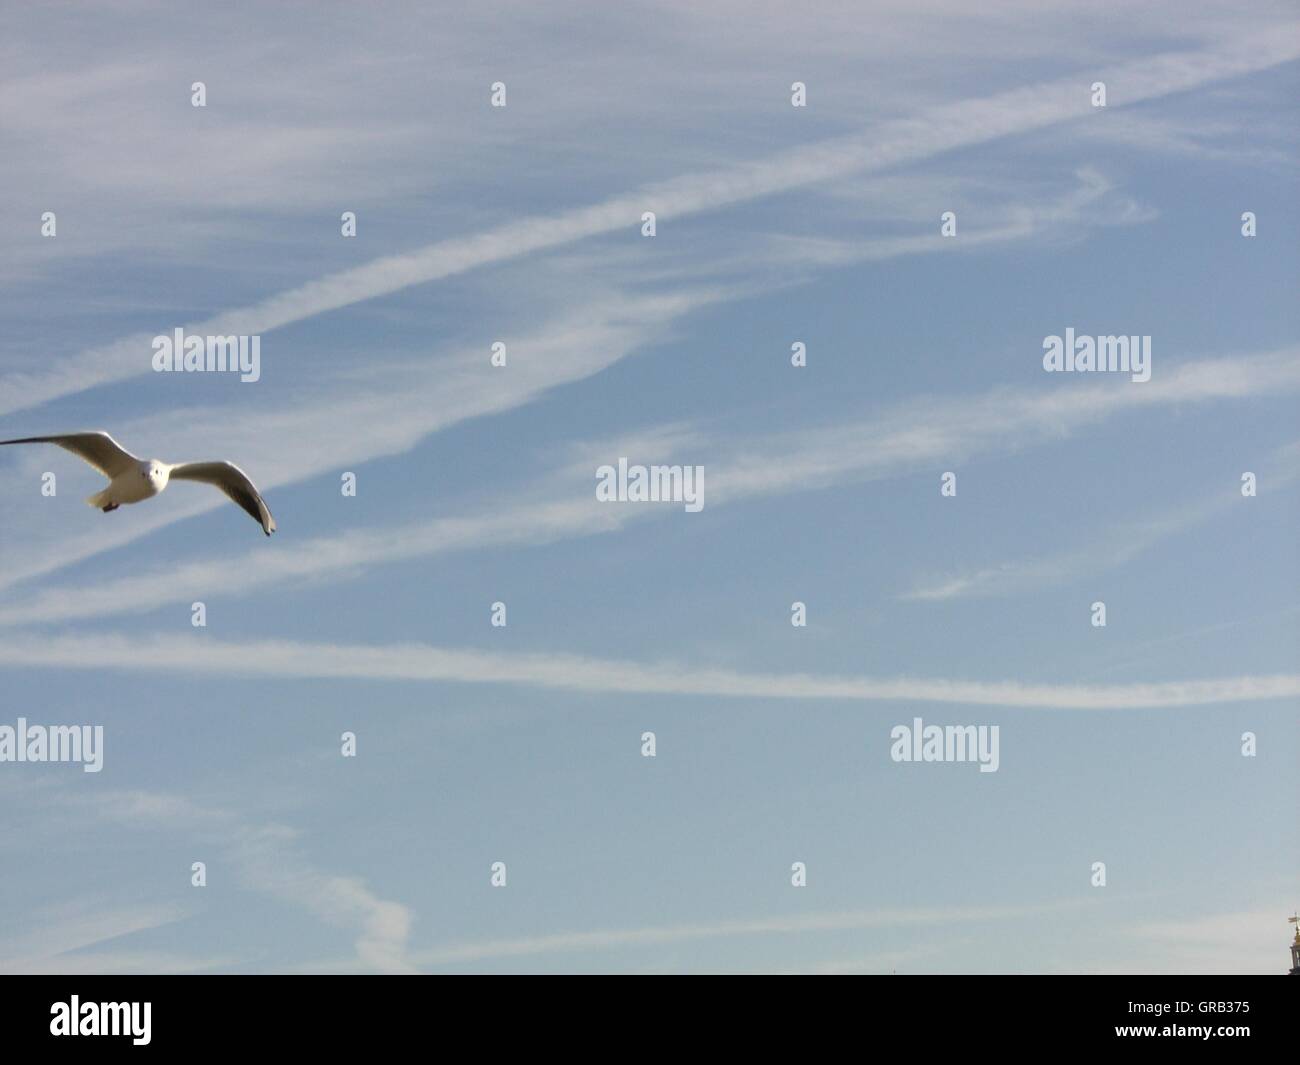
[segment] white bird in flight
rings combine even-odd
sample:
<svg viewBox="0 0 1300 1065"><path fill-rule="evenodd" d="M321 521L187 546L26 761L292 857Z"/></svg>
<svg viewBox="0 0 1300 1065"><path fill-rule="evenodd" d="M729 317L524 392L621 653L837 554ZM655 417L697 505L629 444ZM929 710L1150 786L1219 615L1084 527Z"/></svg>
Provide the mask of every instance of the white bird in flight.
<svg viewBox="0 0 1300 1065"><path fill-rule="evenodd" d="M186 463L171 465L156 459L141 460L120 446L106 431L92 431L76 433L0 441L0 445L31 443L53 443L77 455L109 478L109 486L85 500L89 504L109 513L124 504L135 503L159 494L166 488L170 480L198 481L216 486L258 522L267 536L276 530L276 523L267 505L249 477L233 463L222 461Z"/></svg>

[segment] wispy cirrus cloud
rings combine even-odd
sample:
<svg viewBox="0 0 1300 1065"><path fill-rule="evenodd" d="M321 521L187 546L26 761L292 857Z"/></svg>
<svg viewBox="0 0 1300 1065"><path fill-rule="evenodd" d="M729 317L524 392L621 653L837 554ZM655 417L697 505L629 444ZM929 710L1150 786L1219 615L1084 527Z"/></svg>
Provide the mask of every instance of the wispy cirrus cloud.
<svg viewBox="0 0 1300 1065"><path fill-rule="evenodd" d="M1283 892L1270 907L1254 907L1228 912L1197 914L1178 920L1149 920L1124 926L1121 930L1126 943L1136 945L1136 954L1111 963L1090 966L1089 971L1105 975L1128 974L1250 974L1273 973L1282 976L1287 970L1285 915L1294 911L1293 896Z"/></svg>
<svg viewBox="0 0 1300 1065"><path fill-rule="evenodd" d="M514 358L507 372L493 369L486 362L486 350L454 351L430 360L409 359L371 366L365 384L345 378L305 401L232 409L224 405L177 409L112 427L117 439L139 455L200 456L228 453L232 441L238 441L238 462L256 473L263 491L407 451L427 436L473 418L505 412L532 402L555 388L593 376L654 338L662 337L681 316L724 297L722 290L701 286L691 290L630 296L608 291L593 292L577 312L566 313L525 333L503 335ZM35 578L126 544L170 524L229 503L208 490L186 496L173 490L166 505L106 529L102 523L83 533L61 532L54 516L40 512L23 519L6 514L8 546L0 586ZM16 495L50 466L51 456L29 448L21 454L5 454L17 461L10 478ZM94 481L99 475L71 459L73 475Z"/></svg>
<svg viewBox="0 0 1300 1065"><path fill-rule="evenodd" d="M1241 357L1194 360L1161 369L1144 385L1112 381L1033 389L996 388L977 398L930 397L914 400L854 422L757 436L718 437L700 427L665 427L580 446L581 459L571 459L504 505L488 504L458 515L321 537L287 546L260 545L238 558L160 565L126 577L43 589L0 607L0 626L145 612L170 602L188 602L218 585L226 595L263 591L273 584L333 576L352 577L375 567L450 552L532 544L607 533L665 513L665 508L598 503L594 498L594 467L621 454L648 454L653 461L703 461L707 470L707 506L732 505L763 497L873 480L1060 439L1112 417L1140 410L1280 394L1300 389L1300 349ZM9 567L6 583L50 572L103 548L87 536L82 551L70 551L65 543L44 552L39 563ZM921 598L958 594L969 586L940 582ZM1058 570L1027 566L1024 579L1049 577ZM998 571L977 581L986 586L999 577Z"/></svg>
<svg viewBox="0 0 1300 1065"><path fill-rule="evenodd" d="M633 232L644 210L655 210L665 222L852 175L872 173L939 154L1095 114L1086 91L1093 78L1113 84L1113 106L1120 107L1278 65L1300 56L1300 34L1272 29L1229 38L1206 49L1152 55L1107 69L928 108L912 118L890 120L868 131L808 144L745 164L669 179L583 207L505 223L481 232L439 241L406 253L391 255L291 288L276 295L184 326L189 333L222 335L263 334L313 316L446 277L622 229ZM149 372L150 334L139 334L62 359L57 370L44 370L38 365L0 377L0 415Z"/></svg>
<svg viewBox="0 0 1300 1065"><path fill-rule="evenodd" d="M121 790L95 794L92 798L64 796L58 801L77 810L80 815L134 830L183 831L189 839L202 839L218 849L245 887L304 909L330 924L355 928L357 961L362 968L391 973L410 973L416 971L406 953L413 915L406 905L378 896L362 878L323 871L303 856L297 844L298 833L287 825L253 820L221 807L197 803L182 795L155 791Z"/></svg>
<svg viewBox="0 0 1300 1065"><path fill-rule="evenodd" d="M1025 683L1013 680L992 682L917 678L882 678L761 673L688 666L673 662L646 663L563 654L509 654L415 644L377 645L278 641L242 642L186 639L162 634L127 637L78 634L39 638L15 637L0 644L0 664L39 668L164 672L242 677L327 678L513 685L591 693L689 695L756 698L931 702L1051 710L1157 709L1291 698L1300 695L1300 674L1253 675L1223 678L1108 685Z"/></svg>
<svg viewBox="0 0 1300 1065"><path fill-rule="evenodd" d="M782 235L746 240L743 251L705 246L693 252L688 263L661 267L606 252L556 264L550 279L556 301L572 308L529 329L501 334L514 358L508 372L487 370L483 351L452 350L431 359L411 358L372 365L364 382L337 370L308 395L297 394L292 401L179 408L112 426L119 439L142 454L161 454L177 447L190 455L216 454L238 440L240 463L256 471L264 490L409 451L428 436L473 418L507 413L562 387L594 376L645 345L665 338L691 312L798 282L801 271L954 249L938 234L912 237L804 238ZM32 510L4 515L7 546L0 588L43 575L129 543L171 524L226 504L206 491L167 498L166 504L84 532L69 531L61 516ZM1074 185L1038 201L1030 196L988 213L986 225L967 229L957 249L965 255L995 244L1135 218L1131 201L1108 202L1114 186L1098 173L1084 171ZM12 490L16 495L50 465L49 455L30 448L13 454ZM893 182L881 191L882 202L902 203L906 188ZM574 520L611 528L607 517L591 519L574 512ZM606 280L598 286L586 279L594 269ZM88 482L96 475L66 460ZM377 559L393 550L380 545Z"/></svg>
<svg viewBox="0 0 1300 1065"><path fill-rule="evenodd" d="M629 929L613 929L483 941L417 951L416 957L422 965L436 967L498 959L665 945L682 942L734 937L795 935L918 926L947 926L954 923L1000 922L1082 907L1078 900L1018 906L961 906L953 908L929 908L883 909L794 914L690 924L647 926ZM855 959L848 966L858 968L866 959Z"/></svg>
<svg viewBox="0 0 1300 1065"><path fill-rule="evenodd" d="M1218 486L1202 499L1137 519L1131 519L1098 535L1090 536L1086 545L1069 552L982 567L968 572L923 579L898 597L904 600L933 601L1018 594L1037 587L1063 582L1084 575L1117 568L1142 555L1166 539L1209 520L1242 503L1241 485L1236 482ZM1300 443L1293 443L1279 450L1266 469L1259 470L1259 477L1271 490L1285 486L1300 478Z"/></svg>
<svg viewBox="0 0 1300 1065"><path fill-rule="evenodd" d="M131 971L140 967L129 963L120 945L104 948L117 940L184 920L193 912L190 908L162 901L114 906L100 900L80 899L54 905L49 905L29 914L24 922L28 929L20 935L0 941L0 972L29 974L43 972L115 972ZM228 959L204 960L155 953L148 955L148 972L195 971L213 967Z"/></svg>

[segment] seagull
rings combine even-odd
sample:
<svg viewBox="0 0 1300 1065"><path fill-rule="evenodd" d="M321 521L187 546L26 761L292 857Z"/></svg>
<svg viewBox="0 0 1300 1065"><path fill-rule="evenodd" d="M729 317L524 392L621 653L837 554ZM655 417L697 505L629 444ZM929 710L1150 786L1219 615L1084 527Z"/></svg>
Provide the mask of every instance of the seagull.
<svg viewBox="0 0 1300 1065"><path fill-rule="evenodd" d="M116 510L120 505L135 503L159 494L166 488L170 480L185 480L201 482L216 486L258 522L267 536L276 530L276 523L267 505L249 477L238 467L227 461L196 462L171 465L156 459L142 460L126 450L104 430L0 441L0 446L29 443L52 443L77 455L109 478L109 486L85 500L89 505L100 508L105 513Z"/></svg>

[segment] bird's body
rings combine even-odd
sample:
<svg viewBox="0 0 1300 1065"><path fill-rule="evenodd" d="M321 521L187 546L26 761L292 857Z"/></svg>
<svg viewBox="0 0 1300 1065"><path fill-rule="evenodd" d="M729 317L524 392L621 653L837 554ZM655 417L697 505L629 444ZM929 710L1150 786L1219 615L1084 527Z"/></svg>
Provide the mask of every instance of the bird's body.
<svg viewBox="0 0 1300 1065"><path fill-rule="evenodd" d="M172 479L197 481L214 485L258 521L267 536L276 530L276 524L264 500L247 475L235 465L225 461L169 464L156 459L142 460L123 449L107 432L97 431L0 441L0 446L24 443L52 443L78 455L109 478L108 486L87 499L87 503L106 512L151 498L162 492Z"/></svg>
<svg viewBox="0 0 1300 1065"><path fill-rule="evenodd" d="M87 500L89 504L105 510L115 509L121 505L139 502L157 495L168 485L170 468L157 460L141 461L135 468L125 470L112 479L107 487Z"/></svg>

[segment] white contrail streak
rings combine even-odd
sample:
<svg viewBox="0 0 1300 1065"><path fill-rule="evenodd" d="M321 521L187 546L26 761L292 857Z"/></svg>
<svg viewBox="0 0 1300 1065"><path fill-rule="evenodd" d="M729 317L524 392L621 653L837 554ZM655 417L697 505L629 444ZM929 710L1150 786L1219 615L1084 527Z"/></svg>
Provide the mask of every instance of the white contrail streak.
<svg viewBox="0 0 1300 1065"><path fill-rule="evenodd" d="M1146 57L1111 68L969 100L933 107L911 118L890 121L863 132L789 149L769 158L719 170L682 176L592 205L506 223L485 232L438 241L407 253L389 256L295 287L255 304L224 312L202 322L183 326L186 332L202 335L259 335L325 312L472 269L625 228L633 233L643 211L654 210L662 219L671 220L854 174L864 174L1077 118L1105 121L1105 112L1092 108L1088 89L1093 79L1106 82L1114 107L1136 103L1270 67L1300 57L1300 27L1290 24L1232 39L1214 48ZM140 334L60 360L55 370L11 373L0 381L0 415L33 407L57 398L149 372L152 335Z"/></svg>
<svg viewBox="0 0 1300 1065"><path fill-rule="evenodd" d="M0 663L30 668L49 667L205 674L238 677L267 677L504 684L586 692L760 698L927 702L1059 710L1154 709L1300 697L1300 675L1287 674L1113 685L1061 684L909 678L888 679L745 672L661 663L651 664L564 654L509 654L411 644L384 646L286 641L224 642L160 635L133 637L87 635L12 639L0 644Z"/></svg>

